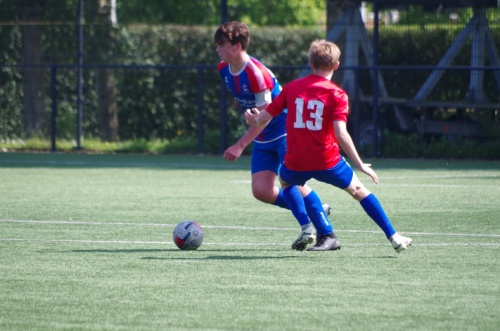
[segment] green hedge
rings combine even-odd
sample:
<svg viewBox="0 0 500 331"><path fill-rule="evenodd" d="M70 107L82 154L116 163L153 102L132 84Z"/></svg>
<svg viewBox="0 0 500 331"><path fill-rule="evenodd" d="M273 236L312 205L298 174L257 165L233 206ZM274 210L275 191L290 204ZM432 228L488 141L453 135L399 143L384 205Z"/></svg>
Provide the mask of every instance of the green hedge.
<svg viewBox="0 0 500 331"><path fill-rule="evenodd" d="M100 134L99 119L100 113L98 99L101 92L96 79L110 65L116 86L119 117L119 135L122 140L158 138L169 140L186 137L196 137L198 133L199 80L202 79L204 130L209 137L220 131L220 98L222 85L216 70L218 59L212 37L216 27L182 26L133 26L114 28L104 25L90 25L85 27L84 111L83 135L97 138ZM379 65L436 65L459 32L461 28L439 27L427 28L394 26L381 28ZM323 29L309 29L268 27L264 28L253 28L249 53L258 58L273 69L279 80L284 84L297 77L301 70L306 65L308 46L313 39L325 37ZM75 32L73 26L43 26L45 63L59 63L66 66L58 68L57 83L57 119L58 137L66 139L76 136L76 69L71 65L75 63ZM20 67L4 66L0 68L0 139L24 137L22 121L22 80ZM429 75L429 71L411 71L392 70L383 72L387 88L392 97L413 97ZM466 90L469 83L468 71L458 71L443 77L440 86L432 96L434 100L456 101L464 98L460 91ZM7 64L20 64L20 32L17 26L0 26L0 45L10 45L0 49L0 63ZM228 113L229 140L233 140L245 129L240 117L234 110ZM500 102L494 79L487 72L485 82L486 97ZM47 66L46 114L49 119L51 108L49 77L51 72ZM465 47L455 65L467 65L470 61L470 47ZM361 77L361 90L370 92L371 82L366 71ZM494 39L500 41L500 28L493 26ZM229 110L234 109L232 98L226 94ZM173 65L184 66L178 68L154 67ZM338 44L344 48L342 39Z"/></svg>

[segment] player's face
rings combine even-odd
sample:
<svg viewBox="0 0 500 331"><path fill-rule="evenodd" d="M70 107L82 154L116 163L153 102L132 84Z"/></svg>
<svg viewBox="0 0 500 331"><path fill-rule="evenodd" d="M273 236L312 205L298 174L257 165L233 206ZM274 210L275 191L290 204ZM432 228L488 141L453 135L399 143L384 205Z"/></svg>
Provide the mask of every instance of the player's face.
<svg viewBox="0 0 500 331"><path fill-rule="evenodd" d="M220 57L223 62L230 63L241 53L241 46L239 43L235 45L233 45L229 42L227 41L222 44L218 44L216 50L216 51Z"/></svg>

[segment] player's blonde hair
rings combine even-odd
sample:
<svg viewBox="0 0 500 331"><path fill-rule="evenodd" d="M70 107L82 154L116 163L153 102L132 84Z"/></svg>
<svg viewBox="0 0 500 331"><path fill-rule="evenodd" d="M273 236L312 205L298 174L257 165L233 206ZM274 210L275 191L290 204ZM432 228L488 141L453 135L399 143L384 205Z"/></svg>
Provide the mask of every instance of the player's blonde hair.
<svg viewBox="0 0 500 331"><path fill-rule="evenodd" d="M311 44L309 50L309 61L314 69L334 70L338 63L340 58L341 52L338 46L332 42L322 39L315 39Z"/></svg>

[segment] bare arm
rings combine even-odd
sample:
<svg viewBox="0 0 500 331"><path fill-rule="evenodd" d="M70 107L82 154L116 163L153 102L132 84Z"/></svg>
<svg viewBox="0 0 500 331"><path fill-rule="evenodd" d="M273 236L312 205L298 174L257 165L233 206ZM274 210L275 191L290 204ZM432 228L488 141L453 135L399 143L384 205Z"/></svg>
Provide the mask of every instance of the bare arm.
<svg viewBox="0 0 500 331"><path fill-rule="evenodd" d="M244 149L253 142L256 138L264 129L266 125L259 126L255 126L250 124L247 119L247 123L251 125L244 135L239 139L237 143L227 148L223 155L223 158L229 161L236 161L242 154ZM259 109L264 109L267 107L268 103L259 106ZM258 115L258 109L254 108ZM246 112L245 114L245 120L246 118Z"/></svg>
<svg viewBox="0 0 500 331"><path fill-rule="evenodd" d="M271 101L271 91L267 89L264 91L256 94L256 101L258 102L258 106L252 110L258 115L260 111L265 110ZM241 139L242 143L246 143L245 147L249 145L264 129L265 125L259 125L257 129L252 125ZM246 113L250 110L247 110L244 115L246 120ZM247 120L247 124L250 124ZM270 121L268 121L264 124L266 124Z"/></svg>
<svg viewBox="0 0 500 331"><path fill-rule="evenodd" d="M244 136L240 139L238 143L244 144L244 147L248 146L252 141L256 139L256 138L264 129L267 124L272 118L269 114L269 120L261 125L255 126L252 125L246 132ZM266 103L262 105L261 105L257 108L253 108L253 111L257 114L255 115L259 115L260 111L264 109L262 112L268 113L264 111L270 103ZM250 111L248 110L247 110L244 115L244 116L246 120L246 114ZM251 125L248 121L246 122Z"/></svg>
<svg viewBox="0 0 500 331"><path fill-rule="evenodd" d="M237 144L241 145L244 149L245 148L253 142L259 134L263 131L264 127L258 127L250 126L243 136L238 140Z"/></svg>
<svg viewBox="0 0 500 331"><path fill-rule="evenodd" d="M244 114L246 122L253 127L257 127L262 128L266 126L273 117L265 110L259 111L258 109L254 108L246 110L245 114Z"/></svg>
<svg viewBox="0 0 500 331"><path fill-rule="evenodd" d="M361 159L355 147L351 137L348 132L346 127L346 123L342 121L334 121L335 136L341 148L360 171L370 176L375 183L378 184L378 177L374 170L371 168L371 164L365 164Z"/></svg>

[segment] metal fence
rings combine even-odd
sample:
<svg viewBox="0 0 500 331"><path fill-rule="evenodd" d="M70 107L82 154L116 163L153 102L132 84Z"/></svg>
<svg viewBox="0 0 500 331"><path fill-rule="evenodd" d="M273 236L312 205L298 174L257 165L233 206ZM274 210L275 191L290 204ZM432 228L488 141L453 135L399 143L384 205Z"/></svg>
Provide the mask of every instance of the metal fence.
<svg viewBox="0 0 500 331"><path fill-rule="evenodd" d="M214 62L202 64L198 61L192 64L128 63L122 58L115 64L84 54L84 47L105 48L108 39L97 30L91 33L85 31L82 19L85 11L80 0L72 10L55 11L45 22L39 13L22 13L26 16L34 15L35 19L32 23L20 23L7 17L20 8L0 8L0 138L8 138L13 131L17 137L25 137L26 131L37 127L32 121L48 121L48 129L40 133L50 136L55 151L58 138L75 137L75 148L82 148L82 136L100 136L98 121L98 103L102 91L98 82L100 74L107 70L123 77L133 76L137 81L127 81L127 89L123 87L122 94L133 89L147 88L148 79L135 74L139 71L157 72L153 76L164 74L169 77L165 84L176 84L174 76L189 76L187 88L191 90L182 95L166 96L168 92L150 89L145 100L156 99L163 108L170 106L175 110L169 116L189 112L190 117L172 121L184 135L197 136L199 153L206 151L206 131L215 129L220 133L219 149L223 150L231 137L241 131L241 125L231 111L231 100L217 76ZM382 12L375 11L372 17L358 7L346 8L329 30L324 29L326 38L343 44L343 61L341 69L334 79L350 93L352 110L350 128L357 146L370 146L372 153L376 155L383 130L407 133L459 135L500 138L500 59L498 53L498 40L494 39L490 26L500 24L499 10L485 6L471 9L469 18L456 23L451 10L446 14L450 16L450 26L460 31L437 62L429 65L396 65L389 63L380 63L380 30L398 28L396 13L387 8ZM461 96L434 97L442 78L450 74L465 77L469 85L460 87ZM285 77L283 83L308 72L306 63L295 65L269 65L278 77ZM390 84L405 75L413 86L414 94L399 94L399 89ZM39 90L30 90L25 87L31 81L32 85L41 77L48 77L48 83ZM160 138L173 139L164 129L145 125ZM27 107L41 107L39 116L34 119L26 118ZM58 22L57 17L61 12L71 16L72 24ZM461 52L470 53L469 63L456 64ZM55 46L46 50L40 42L49 38ZM43 59L30 57L33 51L42 51ZM69 90L71 97L62 99L60 95ZM127 106L120 105L124 98L117 97L118 108ZM176 104L173 99L186 101L184 105ZM160 120L165 116L160 109L158 113ZM141 137L140 133L132 133L130 137ZM32 95L39 103L27 100ZM408 29L408 25L401 25L399 29ZM212 31L214 26L208 26L206 31ZM197 111L190 111L194 104ZM42 35L41 26L45 27Z"/></svg>

